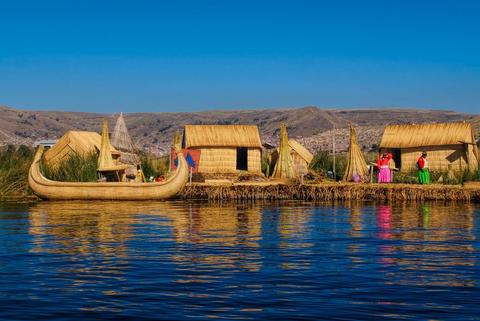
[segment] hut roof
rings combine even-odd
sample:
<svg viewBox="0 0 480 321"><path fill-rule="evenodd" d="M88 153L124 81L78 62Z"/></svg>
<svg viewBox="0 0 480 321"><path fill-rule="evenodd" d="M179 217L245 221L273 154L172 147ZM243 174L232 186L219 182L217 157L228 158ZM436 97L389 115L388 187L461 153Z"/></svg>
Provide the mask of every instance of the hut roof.
<svg viewBox="0 0 480 321"><path fill-rule="evenodd" d="M390 125L386 126L380 143L380 148L404 148L430 146L455 145L466 143L473 143L475 142L471 124L464 122L454 122L450 123L434 123L426 124L404 125Z"/></svg>
<svg viewBox="0 0 480 321"><path fill-rule="evenodd" d="M72 153L76 153L83 156L93 152L97 152L100 151L101 145L101 137L97 132L79 131L67 131L58 141L58 142L45 152L44 157L45 161L50 165L56 164ZM118 155L118 151L112 147L110 153Z"/></svg>
<svg viewBox="0 0 480 321"><path fill-rule="evenodd" d="M186 125L184 132L184 148L199 147L245 147L260 148L262 147L258 127L254 125Z"/></svg>
<svg viewBox="0 0 480 321"><path fill-rule="evenodd" d="M112 137L111 145L122 151L131 152L135 151L135 147L129 134L125 122L124 118L122 113L118 116Z"/></svg>
<svg viewBox="0 0 480 321"><path fill-rule="evenodd" d="M293 139L289 139L288 143L289 147L293 150L302 158L308 163L310 163L313 159L314 156L302 145L300 143Z"/></svg>

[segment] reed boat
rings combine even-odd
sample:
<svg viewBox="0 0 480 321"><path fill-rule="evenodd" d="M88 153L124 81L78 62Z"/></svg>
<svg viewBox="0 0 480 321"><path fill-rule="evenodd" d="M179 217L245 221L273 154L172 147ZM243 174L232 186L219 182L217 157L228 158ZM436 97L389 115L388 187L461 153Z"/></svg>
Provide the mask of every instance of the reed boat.
<svg viewBox="0 0 480 321"><path fill-rule="evenodd" d="M140 200L164 200L176 196L183 188L189 179L188 166L182 152L178 153L178 167L171 177L164 182L159 183L155 182L149 183L121 182L94 182L90 183L74 182L65 182L49 180L42 173L40 167L40 161L44 151L43 146L39 146L29 171L28 180L30 186L35 194L43 199L54 200L127 200L131 201Z"/></svg>

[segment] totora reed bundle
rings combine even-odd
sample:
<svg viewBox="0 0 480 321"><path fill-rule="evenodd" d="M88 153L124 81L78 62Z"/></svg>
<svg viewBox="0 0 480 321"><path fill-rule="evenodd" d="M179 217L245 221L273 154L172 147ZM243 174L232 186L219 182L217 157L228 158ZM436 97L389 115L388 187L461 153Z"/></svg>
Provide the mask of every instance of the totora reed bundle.
<svg viewBox="0 0 480 321"><path fill-rule="evenodd" d="M368 174L368 168L363 154L358 144L355 130L352 125L350 128L350 144L348 149L347 160L347 164L343 178L344 181L366 181Z"/></svg>
<svg viewBox="0 0 480 321"><path fill-rule="evenodd" d="M288 137L285 124L281 124L280 131L280 143L278 153L278 158L276 162L275 167L273 171L272 177L278 179L292 179L296 177L295 168L294 170L293 160L290 152L290 148L288 142Z"/></svg>

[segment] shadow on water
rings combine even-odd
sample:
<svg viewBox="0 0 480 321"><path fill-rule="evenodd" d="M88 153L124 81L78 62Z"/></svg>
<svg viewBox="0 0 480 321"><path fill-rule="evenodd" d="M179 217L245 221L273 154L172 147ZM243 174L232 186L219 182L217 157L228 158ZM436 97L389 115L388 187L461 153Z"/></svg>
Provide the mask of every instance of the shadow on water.
<svg viewBox="0 0 480 321"><path fill-rule="evenodd" d="M166 202L42 202L26 207L0 206L0 253L2 258L0 304L7 308L0 311L0 318L45 319L59 318L80 320L86 317L153 319L181 319L213 317L227 319L287 319L291 318L316 319L320 318L361 319L384 317L395 319L413 318L420 315L430 318L452 319L469 316L477 310L479 269L478 263L479 208L471 204L418 203L396 204L353 202L313 204L302 202L256 203L209 203L173 201Z"/></svg>

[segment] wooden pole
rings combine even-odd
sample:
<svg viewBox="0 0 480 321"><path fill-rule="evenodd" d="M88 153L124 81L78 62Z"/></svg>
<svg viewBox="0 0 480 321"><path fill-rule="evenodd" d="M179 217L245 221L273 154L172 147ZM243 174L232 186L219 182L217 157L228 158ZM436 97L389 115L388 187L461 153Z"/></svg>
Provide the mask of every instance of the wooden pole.
<svg viewBox="0 0 480 321"><path fill-rule="evenodd" d="M333 125L332 143L333 155L333 175L335 181L336 179L336 150L335 133L335 125Z"/></svg>
<svg viewBox="0 0 480 321"><path fill-rule="evenodd" d="M192 177L193 173L193 169L190 165L189 181L189 185L192 185Z"/></svg>

